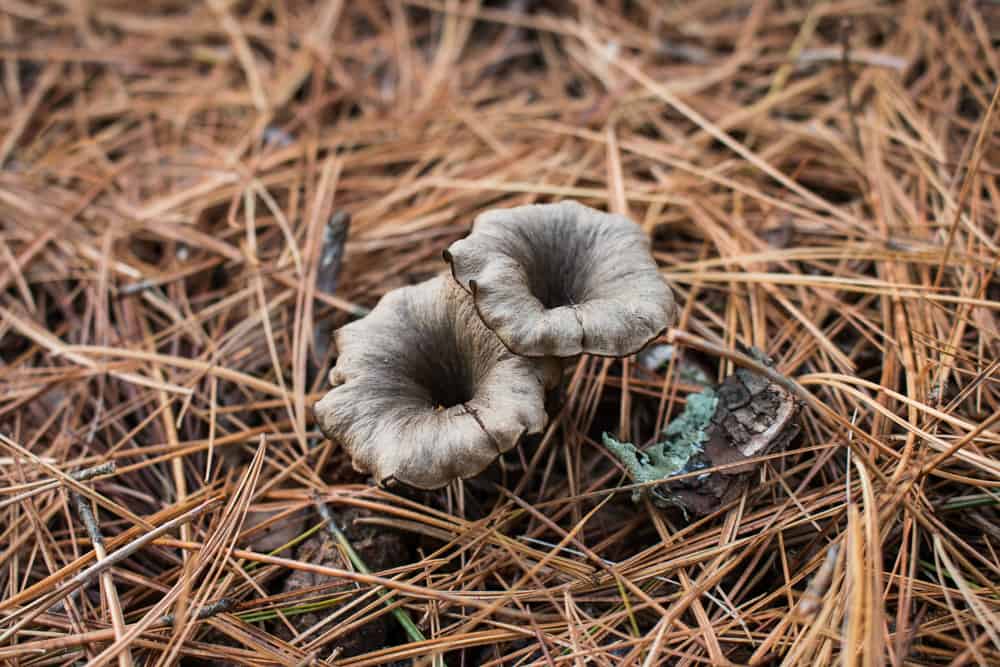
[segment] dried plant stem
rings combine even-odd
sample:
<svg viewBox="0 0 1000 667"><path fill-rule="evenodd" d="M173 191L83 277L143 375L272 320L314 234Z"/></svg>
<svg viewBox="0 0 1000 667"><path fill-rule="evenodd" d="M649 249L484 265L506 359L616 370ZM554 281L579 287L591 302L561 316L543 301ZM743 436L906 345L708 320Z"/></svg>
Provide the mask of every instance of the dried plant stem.
<svg viewBox="0 0 1000 667"><path fill-rule="evenodd" d="M120 640L124 633L125 622L123 616L121 606L111 573L108 569L104 569L99 575L101 588L107 604L115 639ZM94 549L98 563L107 558L107 554L96 516L87 501L77 494L71 494L78 513L87 531ZM130 667L133 663L131 651L123 651L118 657L118 664L122 667Z"/></svg>

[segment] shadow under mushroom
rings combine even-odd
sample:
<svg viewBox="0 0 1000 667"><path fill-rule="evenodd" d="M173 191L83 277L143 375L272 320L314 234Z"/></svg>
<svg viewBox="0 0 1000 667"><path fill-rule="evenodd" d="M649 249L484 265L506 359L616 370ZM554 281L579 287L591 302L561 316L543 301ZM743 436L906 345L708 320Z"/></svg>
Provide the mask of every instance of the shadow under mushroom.
<svg viewBox="0 0 1000 667"><path fill-rule="evenodd" d="M329 375L333 389L315 405L315 417L325 436L344 445L358 470L371 473L380 483L393 478L417 488L431 489L478 474L500 455L516 446L525 435L540 433L548 422L544 407L546 375L543 363L512 354L480 320L470 297L444 274L423 283L388 292L367 316L343 327L334 334L339 356Z"/></svg>

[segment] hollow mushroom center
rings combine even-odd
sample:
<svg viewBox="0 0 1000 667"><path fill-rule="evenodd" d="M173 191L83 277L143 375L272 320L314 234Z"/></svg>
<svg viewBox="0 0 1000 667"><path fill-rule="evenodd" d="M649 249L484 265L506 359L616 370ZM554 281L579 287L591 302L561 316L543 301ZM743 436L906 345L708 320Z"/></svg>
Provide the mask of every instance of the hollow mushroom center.
<svg viewBox="0 0 1000 667"><path fill-rule="evenodd" d="M542 304L547 309L552 309L557 307L574 305L582 300L574 285L565 274L554 274L547 271L538 271L529 273L528 285L531 292Z"/></svg>
<svg viewBox="0 0 1000 667"><path fill-rule="evenodd" d="M587 252L567 252L557 247L561 242L560 238L547 239L549 247L540 247L538 252L522 260L526 275L527 285L532 294L548 309L579 304L588 299L587 260Z"/></svg>
<svg viewBox="0 0 1000 667"><path fill-rule="evenodd" d="M475 396L478 386L478 375L469 355L460 348L456 340L439 340L434 347L424 350L412 360L409 374L415 384L422 389L429 403L436 409L445 409L468 402Z"/></svg>

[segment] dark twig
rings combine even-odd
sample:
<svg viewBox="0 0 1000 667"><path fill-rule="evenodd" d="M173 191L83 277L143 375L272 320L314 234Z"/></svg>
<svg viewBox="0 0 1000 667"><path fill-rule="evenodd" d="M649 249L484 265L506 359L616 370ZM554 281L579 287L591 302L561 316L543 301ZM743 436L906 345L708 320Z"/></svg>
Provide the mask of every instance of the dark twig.
<svg viewBox="0 0 1000 667"><path fill-rule="evenodd" d="M319 269L316 281L316 287L318 291L328 294L334 294L337 286L345 244L348 236L351 219L350 214L343 210L339 210L333 213L324 230L323 240L320 254Z"/></svg>
<svg viewBox="0 0 1000 667"><path fill-rule="evenodd" d="M852 82L852 76L850 68L850 48L849 31L853 23L849 18L843 18L840 23L841 57L842 78L843 82L845 99L852 133L852 141L859 157L863 155L862 145L860 132L856 117L856 110L851 96Z"/></svg>
<svg viewBox="0 0 1000 667"><path fill-rule="evenodd" d="M324 294L333 295L337 288L345 244L349 233L351 218L347 211L337 210L331 217L324 230L318 269L316 276L316 291ZM316 322L314 329L314 350L319 364L325 358L329 348L331 323L328 319L321 319Z"/></svg>
<svg viewBox="0 0 1000 667"><path fill-rule="evenodd" d="M205 605L200 608L195 616L196 620L203 620L212 616L230 611L234 606L233 601L228 598L220 598L219 600ZM164 626L173 626L176 618L172 613L164 615L160 619L160 624Z"/></svg>
<svg viewBox="0 0 1000 667"><path fill-rule="evenodd" d="M72 493L71 495L78 513L87 531L93 547L97 550L104 551L104 542L96 518L88 501L78 494ZM99 558L104 558L99 553Z"/></svg>
<svg viewBox="0 0 1000 667"><path fill-rule="evenodd" d="M78 513L89 535L92 547L99 562L108 559L103 538L95 515L88 499L76 493L71 493ZM119 598L110 571L104 570L100 575L102 593L107 603L115 640L120 640L125 631L125 622ZM134 664L130 650L125 649L118 656L119 667L130 667Z"/></svg>
<svg viewBox="0 0 1000 667"><path fill-rule="evenodd" d="M100 476L114 474L117 468L117 464L112 460L103 464L80 470L69 474L77 481L85 481Z"/></svg>

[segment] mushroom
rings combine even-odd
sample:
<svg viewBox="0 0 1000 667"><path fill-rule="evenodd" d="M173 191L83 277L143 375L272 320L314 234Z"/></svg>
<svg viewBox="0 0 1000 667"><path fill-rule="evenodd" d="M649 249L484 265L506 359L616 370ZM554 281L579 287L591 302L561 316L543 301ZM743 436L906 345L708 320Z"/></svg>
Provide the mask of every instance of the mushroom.
<svg viewBox="0 0 1000 667"><path fill-rule="evenodd" d="M444 253L456 281L473 295L475 306L483 321L513 353L531 357L572 357L582 353L621 358L639 351L675 321L675 305L672 293L659 274L649 247L649 239L638 225L624 217L595 210L572 200L554 204L534 205L490 211L477 216L469 236L452 244Z"/></svg>
<svg viewBox="0 0 1000 667"><path fill-rule="evenodd" d="M471 298L444 273L425 282L388 292L368 315L341 328L334 334L339 356L329 378L333 387L315 406L315 415L322 433L345 446L359 472L370 472L380 483L394 479L418 488L431 489L478 474L501 454L515 447L525 435L540 433L548 421L543 404L546 380L546 367L537 361L511 354L478 318Z"/></svg>

